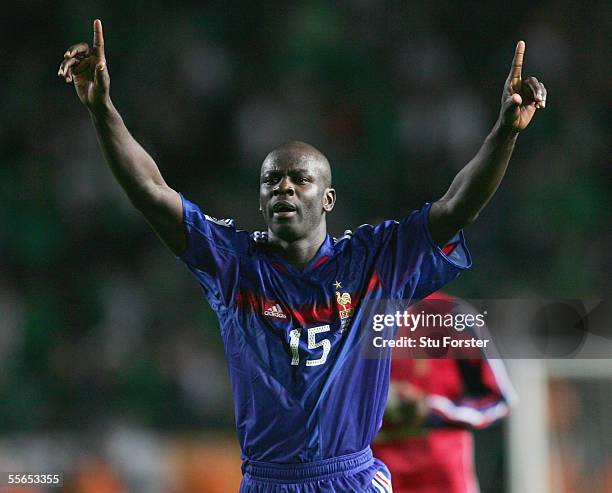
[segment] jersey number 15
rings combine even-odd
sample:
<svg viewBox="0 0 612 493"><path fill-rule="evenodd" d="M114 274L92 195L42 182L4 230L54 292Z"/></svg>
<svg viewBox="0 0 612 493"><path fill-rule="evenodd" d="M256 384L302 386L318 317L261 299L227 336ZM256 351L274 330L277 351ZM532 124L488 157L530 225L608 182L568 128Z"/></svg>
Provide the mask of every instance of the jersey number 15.
<svg viewBox="0 0 612 493"><path fill-rule="evenodd" d="M316 335L320 333L330 331L330 325L324 325L322 326L314 327L307 329L308 339L308 349L315 349L319 347L322 347L323 352L321 357L317 359L307 359L305 362L306 366L316 366L324 364L331 349L331 342L325 338L318 341L316 339ZM299 341L302 330L301 328L297 328L290 331L289 335L291 339L289 343L292 355L291 365L299 366Z"/></svg>

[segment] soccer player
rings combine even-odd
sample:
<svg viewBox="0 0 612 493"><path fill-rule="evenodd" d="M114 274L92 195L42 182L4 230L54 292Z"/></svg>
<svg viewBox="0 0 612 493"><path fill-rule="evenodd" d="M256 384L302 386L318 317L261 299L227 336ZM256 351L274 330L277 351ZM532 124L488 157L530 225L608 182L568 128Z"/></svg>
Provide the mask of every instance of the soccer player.
<svg viewBox="0 0 612 493"><path fill-rule="evenodd" d="M504 90L499 120L475 157L460 171L443 198L407 215L401 222L386 221L376 226L366 225L336 240L326 233L326 215L332 211L336 200L328 159L312 145L292 141L273 150L263 161L260 178L260 206L268 231L251 234L236 229L232 220L216 220L165 183L155 162L130 134L109 96L110 79L104 48L102 23L95 19L93 48L82 42L67 49L57 75L74 84L79 99L88 108L105 158L133 205L140 210L164 243L186 264L202 286L206 299L218 316L235 400L235 416L243 462L242 492L391 492L390 475L384 463L372 457L370 446L382 422L388 386L390 359L362 358L359 326L367 300L383 299L420 299L443 286L471 264L460 229L475 219L496 190L504 174L519 132L529 124L537 109L545 106L546 90L535 78L520 79L525 43L519 42ZM439 245L451 244L443 253Z"/></svg>
<svg viewBox="0 0 612 493"><path fill-rule="evenodd" d="M473 437L470 430L486 428L506 417L516 398L502 361L498 359L487 360L484 354L472 356L472 351L457 352L461 359L447 358L425 359L412 358L410 352L395 349L392 363L389 396L383 426L372 447L374 452L390 469L395 493L477 493L479 489L474 463ZM429 306L428 313L450 313L458 308L460 313L473 313L463 301L438 291L425 300ZM440 331L440 329L421 326L416 329L419 334Z"/></svg>

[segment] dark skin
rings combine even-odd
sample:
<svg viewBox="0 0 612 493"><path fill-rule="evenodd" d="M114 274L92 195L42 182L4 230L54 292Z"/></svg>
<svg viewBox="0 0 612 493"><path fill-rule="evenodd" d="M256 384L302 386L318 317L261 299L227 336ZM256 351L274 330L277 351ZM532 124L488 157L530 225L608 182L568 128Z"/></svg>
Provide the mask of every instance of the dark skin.
<svg viewBox="0 0 612 493"><path fill-rule="evenodd" d="M389 385L389 396L385 412L385 419L390 425L386 429L382 429L378 434L375 441L379 443L402 438L422 436L425 431L423 425L426 417L429 411L426 403L425 394L419 389L408 382L392 381Z"/></svg>
<svg viewBox="0 0 612 493"><path fill-rule="evenodd" d="M433 239L440 245L444 244L461 229L475 220L497 190L505 173L519 133L529 125L537 110L545 108L547 95L546 87L534 77L521 78L525 45L524 41L518 41L510 70L502 92L500 113L497 121L476 155L456 176L444 196L433 204L430 210L429 221Z"/></svg>
<svg viewBox="0 0 612 493"><path fill-rule="evenodd" d="M336 192L331 186L331 170L327 160L316 148L301 142L290 142L272 151L265 159L261 169L260 182L260 209L268 228L268 236L269 244L288 261L302 270L314 256L326 237L326 215L333 209L336 198Z"/></svg>
<svg viewBox="0 0 612 493"><path fill-rule="evenodd" d="M73 83L80 101L88 108L104 155L114 175L135 207L140 210L164 243L178 256L187 246L182 220L182 205L179 194L166 184L154 160L130 134L110 98L110 78L105 56L102 23L97 18L94 22L93 48L84 42L71 46L65 54L57 74L68 83ZM299 142L291 142L271 151L262 164L260 191L260 204L268 229L270 246L301 270L313 258L326 236L326 216L333 208L337 196L331 185L331 172L326 158L312 146ZM461 229L475 219L497 189L504 175L519 132L525 129L538 109L546 107L546 88L533 77L522 79L521 74L525 44L521 40L517 45L510 72L503 89L500 115L493 129L476 155L457 175L443 197L432 205L429 216L430 227L434 241L442 246ZM272 210L276 206L286 210Z"/></svg>

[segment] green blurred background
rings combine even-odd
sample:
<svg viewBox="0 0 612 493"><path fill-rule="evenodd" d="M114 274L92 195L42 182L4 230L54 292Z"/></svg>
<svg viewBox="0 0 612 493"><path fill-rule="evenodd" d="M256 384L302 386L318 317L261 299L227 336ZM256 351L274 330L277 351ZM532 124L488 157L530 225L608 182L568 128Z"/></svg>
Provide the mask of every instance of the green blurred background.
<svg viewBox="0 0 612 493"><path fill-rule="evenodd" d="M69 45L92 37L91 24L95 17L103 19L112 98L134 136L154 157L168 183L216 217L233 217L241 229L263 229L257 206L259 167L268 150L289 139L305 140L321 149L331 161L339 202L329 220L332 235L367 222L398 217L443 194L455 173L475 154L497 117L502 88L518 38L527 41L523 75L535 75L548 89L547 106L520 137L506 178L492 202L466 233L475 266L450 287L452 292L469 298L512 297L603 297L610 293L612 265L610 134L611 75L610 70L610 10L608 2L379 2L368 0L329 2L136 2L16 2L3 6L0 147L0 436L5 438L0 459L16 455L15 437L43 437L52 431L80 437L94 456L102 456L109 430L154 430L156 435L207 431L233 433L233 416L230 389L216 321L187 270L164 249L138 212L132 209L103 162L89 118L71 87L55 76L63 53ZM503 433L492 431L483 439L490 450L503 451ZM503 481L498 478L482 491L503 491ZM499 458L481 467L504 472Z"/></svg>

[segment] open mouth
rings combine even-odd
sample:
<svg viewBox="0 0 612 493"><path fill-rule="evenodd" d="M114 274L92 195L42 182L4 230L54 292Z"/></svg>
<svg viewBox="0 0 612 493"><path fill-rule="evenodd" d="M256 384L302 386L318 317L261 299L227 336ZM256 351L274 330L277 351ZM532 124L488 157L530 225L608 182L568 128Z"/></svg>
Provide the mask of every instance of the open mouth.
<svg viewBox="0 0 612 493"><path fill-rule="evenodd" d="M287 217L291 216L297 212L296 206L289 202L283 201L279 201L272 206L272 211L275 216L283 217Z"/></svg>

